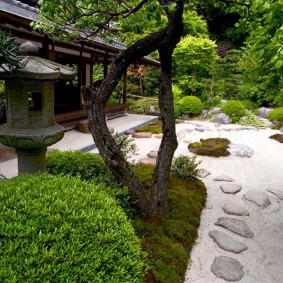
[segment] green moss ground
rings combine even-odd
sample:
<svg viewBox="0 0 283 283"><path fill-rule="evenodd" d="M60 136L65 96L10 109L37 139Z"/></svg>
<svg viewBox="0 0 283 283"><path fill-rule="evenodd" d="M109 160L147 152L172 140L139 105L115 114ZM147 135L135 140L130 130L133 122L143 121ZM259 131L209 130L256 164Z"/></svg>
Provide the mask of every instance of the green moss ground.
<svg viewBox="0 0 283 283"><path fill-rule="evenodd" d="M283 134L276 134L271 136L268 138L273 139L281 143L283 143Z"/></svg>
<svg viewBox="0 0 283 283"><path fill-rule="evenodd" d="M162 122L159 120L155 122L147 125L143 127L136 130L136 132L148 132L152 134L158 134L162 133Z"/></svg>
<svg viewBox="0 0 283 283"><path fill-rule="evenodd" d="M197 179L189 181L172 176L170 178L169 196L170 208L170 218L166 220L157 222L151 220L143 221L139 218L133 219L133 225L139 236L142 239L143 247L148 253L148 257L152 268L145 278L145 282L150 283L155 282L168 283L183 282L188 263L190 262L190 252L197 236L197 230L199 226L201 212L205 204L207 195L205 185ZM137 166L136 172L142 182L148 187L150 186L153 167L149 166Z"/></svg>
<svg viewBox="0 0 283 283"><path fill-rule="evenodd" d="M229 139L223 138L210 138L208 139L201 139L200 142L191 143L188 147L189 151L195 154L199 155L203 155L216 157L227 156L231 154L227 151L228 146L230 143Z"/></svg>

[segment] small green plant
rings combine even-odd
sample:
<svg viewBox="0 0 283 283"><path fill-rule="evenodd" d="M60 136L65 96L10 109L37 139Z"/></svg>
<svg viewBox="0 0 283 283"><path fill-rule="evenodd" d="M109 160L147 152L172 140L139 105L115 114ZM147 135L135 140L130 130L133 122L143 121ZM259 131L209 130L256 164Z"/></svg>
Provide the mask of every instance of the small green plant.
<svg viewBox="0 0 283 283"><path fill-rule="evenodd" d="M264 122L257 120L257 119L256 115L252 113L249 113L246 115L248 120L247 126L248 125L256 127L266 128L266 124L265 126ZM240 123L243 125L245 125L245 123Z"/></svg>
<svg viewBox="0 0 283 283"><path fill-rule="evenodd" d="M161 120L159 120L155 122L147 125L143 127L136 130L136 132L148 132L152 134L161 134L162 132L162 124Z"/></svg>
<svg viewBox="0 0 283 283"><path fill-rule="evenodd" d="M183 155L177 156L179 157L174 158L171 167L171 174L177 177L187 179L191 179L196 178L199 170L197 168L201 161L196 161L196 157L195 156L191 157Z"/></svg>
<svg viewBox="0 0 283 283"><path fill-rule="evenodd" d="M198 97L194 96L186 96L181 99L175 104L175 116L178 117L179 117L184 114L195 116L199 114L201 112L202 108L202 103L200 99Z"/></svg>
<svg viewBox="0 0 283 283"><path fill-rule="evenodd" d="M174 84L172 84L172 92L174 100L180 100L182 96L183 91L182 90L178 85Z"/></svg>
<svg viewBox="0 0 283 283"><path fill-rule="evenodd" d="M144 254L141 250L140 243L131 224L121 209L117 205L114 199L105 193L102 186L97 186L72 178L42 174L30 176L26 175L1 182L1 199L0 206L1 228L0 263L1 267L0 282L142 282L145 267Z"/></svg>
<svg viewBox="0 0 283 283"><path fill-rule="evenodd" d="M268 117L271 121L276 121L283 122L283 106L278 108L277 108L271 111Z"/></svg>
<svg viewBox="0 0 283 283"><path fill-rule="evenodd" d="M245 114L245 108L242 102L241 101L233 100L229 100L231 101L227 101L223 106L222 109L225 114L229 116L232 122L239 122L239 121Z"/></svg>

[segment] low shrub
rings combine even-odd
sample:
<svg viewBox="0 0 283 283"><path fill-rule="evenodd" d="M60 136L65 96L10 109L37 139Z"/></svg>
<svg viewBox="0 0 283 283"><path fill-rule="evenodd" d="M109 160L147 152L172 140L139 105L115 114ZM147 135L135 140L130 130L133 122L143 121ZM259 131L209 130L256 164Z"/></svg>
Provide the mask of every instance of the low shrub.
<svg viewBox="0 0 283 283"><path fill-rule="evenodd" d="M268 114L268 118L272 121L276 121L283 122L283 107L278 107L280 108L277 108L271 111L269 115Z"/></svg>
<svg viewBox="0 0 283 283"><path fill-rule="evenodd" d="M245 108L242 102L241 101L233 100L229 100L223 105L222 110L225 114L229 116L232 122L239 122L239 121L245 114Z"/></svg>
<svg viewBox="0 0 283 283"><path fill-rule="evenodd" d="M196 178L199 170L197 168L201 161L196 161L196 157L191 157L183 155L177 156L179 157L174 158L171 167L171 174L177 177L187 179L191 179Z"/></svg>
<svg viewBox="0 0 283 283"><path fill-rule="evenodd" d="M122 186L117 183L110 171L100 156L89 153L85 153L78 151L63 151L55 150L47 155L47 172L53 175L63 175L67 176L80 178L81 180L90 182L96 185L101 184L107 188L107 192L116 198L121 206L128 215L130 216L132 212L129 202L129 200L127 188Z"/></svg>
<svg viewBox="0 0 283 283"><path fill-rule="evenodd" d="M175 115L176 117L180 117L181 115L185 114L189 115L194 116L198 115L201 111L202 109L202 103L200 99L198 97L194 96L186 96L181 99L175 104Z"/></svg>
<svg viewBox="0 0 283 283"><path fill-rule="evenodd" d="M155 110L155 111L159 111L159 105L158 100L149 99L145 98L137 99L129 99L131 98L127 99L128 110L131 112L138 114L144 114L148 111L150 110L150 106L154 106Z"/></svg>
<svg viewBox="0 0 283 283"><path fill-rule="evenodd" d="M30 176L26 175L1 182L1 199L0 206L1 228L0 263L1 267L0 282L142 282L143 273L145 268L144 255L140 247L140 242L126 216L111 197L106 194L101 186L94 186L78 179L43 174Z"/></svg>

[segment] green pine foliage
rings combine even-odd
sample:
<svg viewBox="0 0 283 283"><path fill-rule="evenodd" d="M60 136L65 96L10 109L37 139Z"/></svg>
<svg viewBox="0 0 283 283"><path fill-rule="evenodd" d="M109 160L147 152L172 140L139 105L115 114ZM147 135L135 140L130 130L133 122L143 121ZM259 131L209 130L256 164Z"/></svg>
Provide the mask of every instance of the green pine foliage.
<svg viewBox="0 0 283 283"><path fill-rule="evenodd" d="M0 202L1 232L0 259L0 281L9 283L16 282L112 282L142 282L145 267L144 254L141 250L140 242L126 216L116 203L114 199L106 194L102 186L95 186L79 180L66 177L42 174L29 176L25 175L1 182Z"/></svg>
<svg viewBox="0 0 283 283"><path fill-rule="evenodd" d="M232 122L239 122L242 116L243 117L245 114L245 108L242 102L240 101L234 100L230 100L223 104L223 106L222 109L225 114L229 116Z"/></svg>

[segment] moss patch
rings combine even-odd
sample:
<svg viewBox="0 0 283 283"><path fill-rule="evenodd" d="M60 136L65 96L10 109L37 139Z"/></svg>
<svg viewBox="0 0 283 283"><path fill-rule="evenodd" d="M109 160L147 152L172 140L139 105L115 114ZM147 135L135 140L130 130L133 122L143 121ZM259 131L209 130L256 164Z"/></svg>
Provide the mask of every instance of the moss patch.
<svg viewBox="0 0 283 283"><path fill-rule="evenodd" d="M230 143L229 139L223 138L210 138L208 139L201 139L200 142L191 143L188 147L189 151L195 154L199 155L203 155L216 157L227 156L231 154L227 151L228 146Z"/></svg>
<svg viewBox="0 0 283 283"><path fill-rule="evenodd" d="M283 134L276 134L271 136L268 138L273 139L281 143L283 143Z"/></svg>
<svg viewBox="0 0 283 283"><path fill-rule="evenodd" d="M190 252L197 236L197 230L199 226L201 212L205 204L207 195L205 187L203 183L196 179L189 181L172 176L170 177L169 194L170 218L166 220L157 222L151 220L143 221L139 218L133 219L133 225L139 236L143 242L143 248L148 252L149 256L150 264L152 268L145 278L145 282L150 283L155 282L168 283L183 282L188 263L190 260ZM153 166L142 166L143 170L140 165L136 172L142 182L148 186L151 182L151 177L153 170Z"/></svg>
<svg viewBox="0 0 283 283"><path fill-rule="evenodd" d="M162 124L161 120L159 120L155 122L147 125L143 127L136 130L136 132L148 132L152 134L161 134L162 132Z"/></svg>

